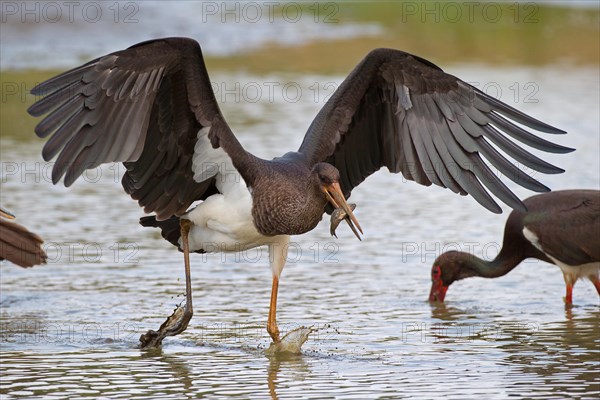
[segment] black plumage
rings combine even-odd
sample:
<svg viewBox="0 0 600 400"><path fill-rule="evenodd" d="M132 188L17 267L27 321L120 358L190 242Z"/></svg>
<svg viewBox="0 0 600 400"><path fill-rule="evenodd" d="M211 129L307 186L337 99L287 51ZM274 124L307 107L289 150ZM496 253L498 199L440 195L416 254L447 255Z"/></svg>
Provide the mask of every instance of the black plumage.
<svg viewBox="0 0 600 400"><path fill-rule="evenodd" d="M517 210L512 211L506 223L501 251L494 260L485 261L467 253L454 251L444 253L437 258L432 267L432 286L430 294L430 301L443 301L449 286L455 281L474 276L496 278L505 275L511 271L525 259L533 258L557 265L561 267L566 285L565 303L571 304L573 287L579 278L588 278L594 285L600 295L600 190L566 190L540 194L529 198L524 201L527 211Z"/></svg>

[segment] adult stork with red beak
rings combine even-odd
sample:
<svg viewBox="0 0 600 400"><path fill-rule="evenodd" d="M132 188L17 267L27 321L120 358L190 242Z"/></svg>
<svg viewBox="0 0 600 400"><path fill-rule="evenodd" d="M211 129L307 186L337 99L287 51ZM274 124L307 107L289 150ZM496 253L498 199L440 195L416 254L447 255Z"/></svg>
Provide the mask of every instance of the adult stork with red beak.
<svg viewBox="0 0 600 400"><path fill-rule="evenodd" d="M467 253L455 251L445 252L437 258L432 267L432 283L429 300L443 302L449 286L455 281L474 276L490 278L497 278L510 272L525 259L533 258L557 265L562 271L566 288L565 304L571 306L573 287L578 279L586 278L591 281L600 296L600 190L565 190L541 194L529 198L524 201L527 211L517 210L512 212L506 222L502 247L495 260L487 261Z"/></svg>

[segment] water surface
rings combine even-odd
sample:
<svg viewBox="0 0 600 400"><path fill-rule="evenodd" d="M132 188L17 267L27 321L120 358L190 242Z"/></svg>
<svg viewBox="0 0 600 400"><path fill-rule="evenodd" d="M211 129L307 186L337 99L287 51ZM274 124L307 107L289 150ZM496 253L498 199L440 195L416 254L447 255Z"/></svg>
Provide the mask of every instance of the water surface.
<svg viewBox="0 0 600 400"><path fill-rule="evenodd" d="M118 179L123 167L108 165L87 174L69 189L49 183L51 164L40 161L41 140L23 144L1 137L2 181L1 202L25 224L45 238L49 264L26 271L4 262L1 267L0 306L1 398L54 396L123 398L200 396L256 398L398 397L497 398L597 398L600 394L600 311L598 297L589 281L578 282L574 294L575 308L564 310L564 283L558 267L530 260L506 276L495 280L467 279L450 287L445 305L428 304L429 266L441 251L459 248L490 259L498 253L506 214L491 215L472 200L438 188L424 188L387 173L377 173L353 192L352 201L358 204L357 215L365 231L365 240L358 242L344 224L338 231L339 239L329 238L327 220L307 235L296 237L280 284L278 318L282 331L309 324L317 330L305 345L303 356L270 359L263 354L270 341L265 329L270 293L271 274L265 249L251 250L240 255L191 256L195 314L186 333L166 340L161 350L143 351L136 348L140 334L159 325L184 296L182 256L154 230L142 228L137 222L143 212L123 192ZM600 188L599 82L596 69L573 70L561 67L508 69L456 66L446 70L482 87L501 89L500 99L571 133L550 139L578 149L574 154L543 156L568 171L563 175L536 176L552 188ZM257 154L268 158L298 147L310 120L325 100L308 89L314 84L339 83L339 78L315 76L256 76L214 74L213 81L229 83L297 82L305 94L294 102L279 98L251 103L226 97L222 109L244 145ZM532 81L538 86L534 98L514 97L510 86L524 87ZM520 198L532 194L517 187Z"/></svg>

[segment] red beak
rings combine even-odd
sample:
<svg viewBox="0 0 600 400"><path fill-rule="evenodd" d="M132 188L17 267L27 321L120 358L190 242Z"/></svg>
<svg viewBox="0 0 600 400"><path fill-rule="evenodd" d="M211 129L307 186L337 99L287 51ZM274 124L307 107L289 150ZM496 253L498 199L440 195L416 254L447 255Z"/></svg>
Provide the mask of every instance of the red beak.
<svg viewBox="0 0 600 400"><path fill-rule="evenodd" d="M432 302L437 302L435 301L443 302L447 291L448 290L448 286L444 286L442 280L440 279L432 282L432 284L429 296L429 301Z"/></svg>
<svg viewBox="0 0 600 400"><path fill-rule="evenodd" d="M432 285L430 290L429 299L430 302L437 302L435 301L443 302L447 291L449 287L443 284L441 268L439 265L433 265L431 274L432 278Z"/></svg>

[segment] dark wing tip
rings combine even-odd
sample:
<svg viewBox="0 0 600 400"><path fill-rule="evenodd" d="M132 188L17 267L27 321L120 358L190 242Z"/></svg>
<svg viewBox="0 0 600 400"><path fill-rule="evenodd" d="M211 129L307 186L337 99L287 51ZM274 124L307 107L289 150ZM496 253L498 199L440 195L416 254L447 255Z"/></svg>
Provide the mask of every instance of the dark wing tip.
<svg viewBox="0 0 600 400"><path fill-rule="evenodd" d="M545 173L550 174L560 174L565 172L565 170L564 169L559 167L553 166L553 169L550 171L544 171Z"/></svg>
<svg viewBox="0 0 600 400"><path fill-rule="evenodd" d="M46 82L39 83L33 87L30 91L30 95L31 94L35 96L39 96L43 95L45 91L44 90L45 84L49 81L44 81ZM32 108L31 106L29 109L28 107L28 113L31 108Z"/></svg>
<svg viewBox="0 0 600 400"><path fill-rule="evenodd" d="M490 211L495 214L502 214L502 211L501 207L497 204L495 202L493 206L484 205L484 207Z"/></svg>
<svg viewBox="0 0 600 400"><path fill-rule="evenodd" d="M563 154L565 154L573 152L577 149L573 148L572 148L564 146L560 146L560 151L556 151L556 153Z"/></svg>
<svg viewBox="0 0 600 400"><path fill-rule="evenodd" d="M474 90L478 98L486 103L499 113L515 121L540 132L555 134L566 134L567 132L561 129L554 127L520 111L485 93L478 89L473 87L472 90Z"/></svg>
<svg viewBox="0 0 600 400"><path fill-rule="evenodd" d="M527 210L527 208L523 202L519 199L517 203L515 204L510 204L514 211L515 210L522 212L526 212Z"/></svg>
<svg viewBox="0 0 600 400"><path fill-rule="evenodd" d="M34 117L38 117L43 114L36 110L38 110L39 103L37 102L27 108L27 113L32 116ZM34 94L32 89L31 94L37 95L35 92Z"/></svg>

